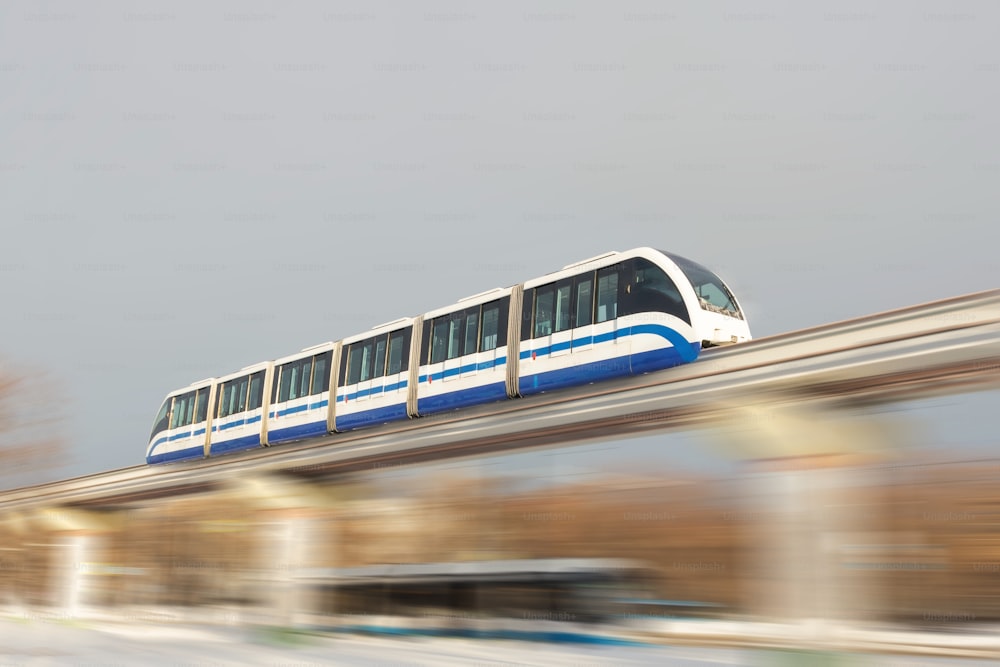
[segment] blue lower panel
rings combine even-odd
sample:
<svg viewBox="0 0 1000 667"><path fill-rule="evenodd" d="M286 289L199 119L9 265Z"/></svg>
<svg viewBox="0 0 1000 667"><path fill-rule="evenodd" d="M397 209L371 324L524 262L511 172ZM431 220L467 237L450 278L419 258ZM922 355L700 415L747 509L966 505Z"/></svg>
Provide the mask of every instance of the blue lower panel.
<svg viewBox="0 0 1000 667"><path fill-rule="evenodd" d="M389 406L343 415L335 415L336 431L344 431L373 426L388 422L407 418L405 402Z"/></svg>
<svg viewBox="0 0 1000 667"><path fill-rule="evenodd" d="M507 399L506 382L499 382L482 386L424 398L418 398L418 414L423 415Z"/></svg>
<svg viewBox="0 0 1000 667"><path fill-rule="evenodd" d="M693 361L697 358L700 351L700 343L688 343L691 351L686 354L682 354L675 348L656 350L631 355L631 374L636 375L672 367Z"/></svg>
<svg viewBox="0 0 1000 667"><path fill-rule="evenodd" d="M691 353L683 355L674 347L588 363L543 373L522 375L519 381L520 394L524 396L571 386L576 386L617 377L640 374L668 368L682 364L691 358ZM694 356L700 348L699 344L688 344L693 346ZM531 362L522 362L522 369L529 366Z"/></svg>
<svg viewBox="0 0 1000 667"><path fill-rule="evenodd" d="M196 447L159 454L155 454L147 457L147 464L153 464L200 459L204 457L204 446L200 445Z"/></svg>
<svg viewBox="0 0 1000 667"><path fill-rule="evenodd" d="M209 454L214 455L253 448L260 447L260 435L256 433L252 435L219 442L212 441Z"/></svg>
<svg viewBox="0 0 1000 667"><path fill-rule="evenodd" d="M524 396L571 386L582 385L596 381L626 376L630 374L630 368L628 355L616 358L609 359L573 366L568 368L534 374L522 375L519 381L519 393ZM530 366L531 362L522 362L522 369ZM569 357L567 361L573 359Z"/></svg>
<svg viewBox="0 0 1000 667"><path fill-rule="evenodd" d="M278 428L268 432L268 440L269 444L275 444L308 438L327 434L327 423L325 418L323 420L285 428Z"/></svg>

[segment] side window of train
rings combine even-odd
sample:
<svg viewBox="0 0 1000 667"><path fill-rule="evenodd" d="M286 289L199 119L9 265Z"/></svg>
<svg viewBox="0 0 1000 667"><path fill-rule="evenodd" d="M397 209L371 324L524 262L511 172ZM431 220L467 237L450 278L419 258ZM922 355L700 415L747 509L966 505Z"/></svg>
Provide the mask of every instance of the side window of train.
<svg viewBox="0 0 1000 667"><path fill-rule="evenodd" d="M507 318L509 306L509 299L503 299L487 303L482 305L482 321L480 334L479 347L480 352L489 351L506 344L506 336Z"/></svg>
<svg viewBox="0 0 1000 667"><path fill-rule="evenodd" d="M430 363L438 363L445 360L447 353L447 348L449 325L449 321L447 317L441 317L433 320L431 324L431 342L430 355L429 359Z"/></svg>
<svg viewBox="0 0 1000 667"><path fill-rule="evenodd" d="M527 340L531 338L534 309L534 303L535 289L525 289L523 295L521 322L520 340Z"/></svg>
<svg viewBox="0 0 1000 667"><path fill-rule="evenodd" d="M170 422L169 426L171 429L179 427L181 421L183 412L182 405L183 396L176 396L173 400L173 407L170 416Z"/></svg>
<svg viewBox="0 0 1000 667"><path fill-rule="evenodd" d="M534 308L534 328L533 337L536 338L546 336L552 333L553 329L553 308L555 297L555 284L549 284L535 289Z"/></svg>
<svg viewBox="0 0 1000 667"><path fill-rule="evenodd" d="M402 332L396 332L389 336L388 365L387 371L390 376L402 372L403 368L403 353L404 349Z"/></svg>
<svg viewBox="0 0 1000 667"><path fill-rule="evenodd" d="M332 355L331 351L312 357L313 367L313 373L312 384L310 394L315 395L320 394L329 389Z"/></svg>
<svg viewBox="0 0 1000 667"><path fill-rule="evenodd" d="M506 344L507 320L509 309L509 297L471 307L435 318L430 324L430 349L428 363L437 363L445 360L492 350Z"/></svg>
<svg viewBox="0 0 1000 667"><path fill-rule="evenodd" d="M231 380L221 385L221 394L218 412L218 417L224 417L243 412L246 410L248 393L249 377L247 376Z"/></svg>
<svg viewBox="0 0 1000 667"><path fill-rule="evenodd" d="M249 392L247 410L254 410L262 407L263 389L264 377L265 371L261 370L251 375L249 381Z"/></svg>
<svg viewBox="0 0 1000 667"><path fill-rule="evenodd" d="M571 295L573 278L569 278L558 281L555 285L555 301L553 311L553 331L558 332L567 330L571 328L571 320L572 306Z"/></svg>
<svg viewBox="0 0 1000 667"><path fill-rule="evenodd" d="M197 390L195 417L195 423L205 422L207 418L209 396L210 394L210 387L205 387Z"/></svg>
<svg viewBox="0 0 1000 667"><path fill-rule="evenodd" d="M620 266L616 265L597 270L597 302L595 323L599 323L618 318L618 295L619 273Z"/></svg>
<svg viewBox="0 0 1000 667"><path fill-rule="evenodd" d="M449 316L448 321L447 359L453 359L461 356L461 342L462 324L464 319L462 311Z"/></svg>
<svg viewBox="0 0 1000 667"><path fill-rule="evenodd" d="M534 324L532 337L536 338L582 326L592 324L593 300L593 273L589 272L581 275L563 279L552 284L541 286L533 290L533 320Z"/></svg>
<svg viewBox="0 0 1000 667"><path fill-rule="evenodd" d="M194 423L195 405L195 392L190 392L187 396L184 408L184 425L190 425Z"/></svg>
<svg viewBox="0 0 1000 667"><path fill-rule="evenodd" d="M193 423L195 398L195 392L189 392L182 395L175 397L173 411L171 418L170 428L176 428L186 426Z"/></svg>
<svg viewBox="0 0 1000 667"><path fill-rule="evenodd" d="M645 258L630 259L627 273L629 281L622 314L632 314L644 312L661 312L673 315L690 324L690 317L681 295L675 283L661 268Z"/></svg>
<svg viewBox="0 0 1000 667"><path fill-rule="evenodd" d="M238 405L238 388L237 381L232 380L222 385L222 398L220 406L220 417L228 416L239 412Z"/></svg>
<svg viewBox="0 0 1000 667"><path fill-rule="evenodd" d="M310 380L313 364L313 357L297 360L281 365L277 370L278 377L276 384L278 389L277 402L283 402L309 395Z"/></svg>
<svg viewBox="0 0 1000 667"><path fill-rule="evenodd" d="M385 364L387 351L388 339L388 335L383 335L377 337L374 341L374 346L375 350L374 357L374 365L372 377L377 378L385 376Z"/></svg>
<svg viewBox="0 0 1000 667"><path fill-rule="evenodd" d="M408 370L408 353L411 328L403 330L389 333L353 343L348 346L345 356L344 369L342 373L342 385L345 381L348 385ZM329 375L326 374L323 387L329 382ZM314 393L319 393L315 390L317 380L314 375ZM329 359L329 353L325 358Z"/></svg>
<svg viewBox="0 0 1000 667"><path fill-rule="evenodd" d="M400 331L393 332L389 335L388 348L388 359L387 374L392 375L400 373L408 370L408 364L409 342L412 328L408 328Z"/></svg>
<svg viewBox="0 0 1000 667"><path fill-rule="evenodd" d="M594 273L590 272L577 276L573 280L573 302L574 306L573 319L573 328L592 324L593 320L593 307L594 295L593 291Z"/></svg>
<svg viewBox="0 0 1000 667"><path fill-rule="evenodd" d="M373 366L373 357L374 339L368 339L353 343L349 346L348 355L348 363L347 384L353 384L371 379Z"/></svg>
<svg viewBox="0 0 1000 667"><path fill-rule="evenodd" d="M478 349L480 305L465 311L463 320L464 320L462 335L463 335L462 350L463 356L469 354L476 353Z"/></svg>

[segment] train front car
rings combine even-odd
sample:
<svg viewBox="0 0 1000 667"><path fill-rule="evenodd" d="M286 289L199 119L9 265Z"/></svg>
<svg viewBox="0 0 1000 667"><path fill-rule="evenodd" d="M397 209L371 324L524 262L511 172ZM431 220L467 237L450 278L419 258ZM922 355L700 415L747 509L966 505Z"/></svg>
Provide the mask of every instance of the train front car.
<svg viewBox="0 0 1000 667"><path fill-rule="evenodd" d="M209 407L214 403L214 380L208 379L194 383L187 388L171 392L164 401L154 421L146 454L147 464L153 464L198 459L205 457L208 438L208 430L212 417Z"/></svg>
<svg viewBox="0 0 1000 667"><path fill-rule="evenodd" d="M648 247L611 253L566 266L559 272L525 282L520 350L519 393L525 395L622 376L640 374L671 367L696 360L704 340L717 345L722 337L746 340L750 335L738 309L730 315L721 309L703 312L703 307L691 279L666 254Z"/></svg>

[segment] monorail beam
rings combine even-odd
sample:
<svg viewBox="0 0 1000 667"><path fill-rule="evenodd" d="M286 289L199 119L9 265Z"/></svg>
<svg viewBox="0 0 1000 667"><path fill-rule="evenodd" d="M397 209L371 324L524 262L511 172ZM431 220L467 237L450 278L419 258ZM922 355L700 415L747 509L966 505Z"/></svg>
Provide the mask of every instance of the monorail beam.
<svg viewBox="0 0 1000 667"><path fill-rule="evenodd" d="M1000 387L1000 290L994 290L752 341L741 345L707 351L698 362L655 374L602 383L354 432L332 435L306 444L276 447L195 462L155 467L142 466L0 493L0 513L60 504L123 505L145 498L201 492L214 488L225 476L277 472L311 475L368 468L379 462L401 462L487 454L519 448L569 444L595 439L612 439L712 423L725 415L725 405L769 398L779 402L825 402L844 405L898 401L906 398Z"/></svg>

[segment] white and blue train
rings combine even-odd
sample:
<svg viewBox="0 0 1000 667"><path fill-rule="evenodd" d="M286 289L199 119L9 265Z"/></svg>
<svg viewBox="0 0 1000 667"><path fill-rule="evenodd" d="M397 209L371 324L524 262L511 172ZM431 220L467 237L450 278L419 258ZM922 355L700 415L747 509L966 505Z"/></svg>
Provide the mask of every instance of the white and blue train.
<svg viewBox="0 0 1000 667"><path fill-rule="evenodd" d="M189 460L317 437L623 376L643 374L694 361L703 347L731 344L751 339L745 316L729 288L717 275L693 261L648 247L594 257L512 287L493 289L419 316L396 320L340 341L321 344L277 360L259 363L225 376L203 380L168 394L156 417L145 458L149 464Z"/></svg>

